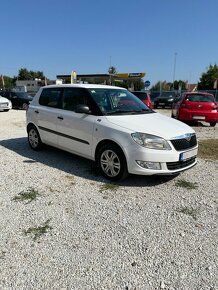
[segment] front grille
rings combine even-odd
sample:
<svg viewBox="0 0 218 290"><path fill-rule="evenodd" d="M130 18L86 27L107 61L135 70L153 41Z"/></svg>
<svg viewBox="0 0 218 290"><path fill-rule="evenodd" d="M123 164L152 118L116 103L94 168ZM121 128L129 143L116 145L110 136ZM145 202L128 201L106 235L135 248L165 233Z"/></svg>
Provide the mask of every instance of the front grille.
<svg viewBox="0 0 218 290"><path fill-rule="evenodd" d="M194 163L196 159L196 157L193 157L184 161L172 162L165 163L167 164L167 166L168 170L175 170L184 168Z"/></svg>
<svg viewBox="0 0 218 290"><path fill-rule="evenodd" d="M197 141L195 133L194 135L192 135L190 140L189 140L185 138L180 139L170 140L176 150L179 151L189 149L195 147L197 145Z"/></svg>

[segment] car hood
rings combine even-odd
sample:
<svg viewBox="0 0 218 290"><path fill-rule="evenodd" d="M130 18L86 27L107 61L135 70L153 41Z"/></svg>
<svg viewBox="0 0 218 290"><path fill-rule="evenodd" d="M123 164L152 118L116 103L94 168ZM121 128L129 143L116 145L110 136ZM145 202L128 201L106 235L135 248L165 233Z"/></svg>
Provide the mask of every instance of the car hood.
<svg viewBox="0 0 218 290"><path fill-rule="evenodd" d="M9 102L10 104L10 102L7 98L0 96L0 102Z"/></svg>
<svg viewBox="0 0 218 290"><path fill-rule="evenodd" d="M127 129L134 132L139 132L159 136L165 139L171 139L189 133L193 133L195 132L192 128L185 124L172 118L163 115L158 113L149 113L151 114L130 115L108 116L106 117L109 122L116 125Z"/></svg>

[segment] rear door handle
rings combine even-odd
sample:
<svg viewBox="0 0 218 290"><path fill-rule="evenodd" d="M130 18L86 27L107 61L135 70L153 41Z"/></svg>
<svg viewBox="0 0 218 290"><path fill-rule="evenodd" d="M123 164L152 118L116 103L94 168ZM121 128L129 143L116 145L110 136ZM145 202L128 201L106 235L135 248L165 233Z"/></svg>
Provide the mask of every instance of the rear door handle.
<svg viewBox="0 0 218 290"><path fill-rule="evenodd" d="M61 116L56 117L61 120L65 119Z"/></svg>
<svg viewBox="0 0 218 290"><path fill-rule="evenodd" d="M39 114L39 111L37 110L35 110L35 113Z"/></svg>

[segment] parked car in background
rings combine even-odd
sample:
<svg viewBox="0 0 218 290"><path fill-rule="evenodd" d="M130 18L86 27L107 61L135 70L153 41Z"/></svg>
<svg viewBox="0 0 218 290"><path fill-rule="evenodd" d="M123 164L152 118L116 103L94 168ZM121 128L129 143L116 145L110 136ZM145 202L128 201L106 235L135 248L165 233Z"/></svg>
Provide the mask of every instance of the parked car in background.
<svg viewBox="0 0 218 290"><path fill-rule="evenodd" d="M3 96L10 100L12 104L12 107L18 109L24 109L26 110L29 104L33 99L33 97L29 95L27 94L29 93L23 92L5 91L3 92Z"/></svg>
<svg viewBox="0 0 218 290"><path fill-rule="evenodd" d="M206 93L200 92L185 92L187 93L183 93L181 97L173 104L172 109L172 117L182 121L204 121L210 123L210 126L215 126L218 120L218 107L213 94Z"/></svg>
<svg viewBox="0 0 218 290"><path fill-rule="evenodd" d="M195 131L187 125L155 112L149 108L135 96L126 89L112 86L89 84L75 84L73 85L53 85L40 88L27 110L27 132L29 145L34 150L41 150L43 143L47 144L89 159L95 161L103 176L114 181L126 178L129 173L141 175L168 175L177 174L194 166L197 162L196 158L198 146Z"/></svg>
<svg viewBox="0 0 218 290"><path fill-rule="evenodd" d="M174 101L176 97L176 96L175 92L171 91L173 92L164 92L159 95L159 96L154 99L154 108L159 108L159 107L163 108L167 107L171 108Z"/></svg>
<svg viewBox="0 0 218 290"><path fill-rule="evenodd" d="M12 109L12 105L11 101L4 97L3 98L0 94L0 111L10 111L8 110Z"/></svg>
<svg viewBox="0 0 218 290"><path fill-rule="evenodd" d="M158 91L150 91L150 97L152 104L153 109L154 107L154 102L156 98L160 96L160 92Z"/></svg>
<svg viewBox="0 0 218 290"><path fill-rule="evenodd" d="M153 105L151 101L150 94L148 92L142 91L132 91L132 93L136 96L145 104L150 108L153 108Z"/></svg>

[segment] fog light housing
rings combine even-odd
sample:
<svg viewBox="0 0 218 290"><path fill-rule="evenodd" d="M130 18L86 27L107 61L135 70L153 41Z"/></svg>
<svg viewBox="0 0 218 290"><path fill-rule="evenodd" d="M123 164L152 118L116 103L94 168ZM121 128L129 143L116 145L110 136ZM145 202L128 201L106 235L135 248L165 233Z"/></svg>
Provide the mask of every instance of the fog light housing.
<svg viewBox="0 0 218 290"><path fill-rule="evenodd" d="M161 163L157 162L144 161L136 160L137 164L143 168L147 169L160 170L161 170Z"/></svg>

